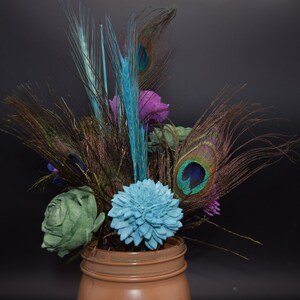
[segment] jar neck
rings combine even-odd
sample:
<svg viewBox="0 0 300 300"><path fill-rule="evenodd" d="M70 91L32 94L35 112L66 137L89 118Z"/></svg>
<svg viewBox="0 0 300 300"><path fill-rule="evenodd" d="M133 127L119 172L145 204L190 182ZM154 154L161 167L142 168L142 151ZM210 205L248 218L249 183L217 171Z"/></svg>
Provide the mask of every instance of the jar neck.
<svg viewBox="0 0 300 300"><path fill-rule="evenodd" d="M164 249L156 251L136 252L126 252L110 251L88 247L82 253L83 260L81 264L81 270L86 275L95 278L108 281L131 282L166 279L180 274L184 272L187 266L184 256L186 252L186 246L182 238L174 237L167 241Z"/></svg>

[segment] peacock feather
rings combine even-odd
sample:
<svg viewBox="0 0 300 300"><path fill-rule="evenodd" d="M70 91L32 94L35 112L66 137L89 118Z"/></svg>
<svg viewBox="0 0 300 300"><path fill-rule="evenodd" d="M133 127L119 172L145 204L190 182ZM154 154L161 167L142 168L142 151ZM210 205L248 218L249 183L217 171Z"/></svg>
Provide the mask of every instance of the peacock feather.
<svg viewBox="0 0 300 300"><path fill-rule="evenodd" d="M198 197L200 192L204 193L207 190L211 189L215 181L216 173L219 157L215 147L216 143L210 137L206 137L201 141L199 141L199 145L196 146L183 155L180 159L176 165L175 170L176 177L175 181L178 193L178 195L182 198L189 196L190 201Z"/></svg>
<svg viewBox="0 0 300 300"><path fill-rule="evenodd" d="M268 166L289 153L289 158L294 153L292 149L297 145L297 140L291 139L279 134L262 134L257 136L252 133L252 129L259 124L269 120L264 117L266 110L257 104L239 103L229 106L228 101L241 87L231 89L227 86L221 92L206 113L199 119L182 145L175 160L172 185L175 193L182 201L182 205L188 213L199 208L205 208L217 199L225 195L256 172Z"/></svg>
<svg viewBox="0 0 300 300"><path fill-rule="evenodd" d="M158 47L161 35L168 25L176 15L176 8L172 8L168 9L159 9L153 10L146 15L142 14L136 21L142 20L142 24L138 28L138 40L136 50L137 48L139 78L139 85L141 90L150 90L154 88L156 84L160 82L161 76L169 60L170 52L167 47L164 50L163 47Z"/></svg>

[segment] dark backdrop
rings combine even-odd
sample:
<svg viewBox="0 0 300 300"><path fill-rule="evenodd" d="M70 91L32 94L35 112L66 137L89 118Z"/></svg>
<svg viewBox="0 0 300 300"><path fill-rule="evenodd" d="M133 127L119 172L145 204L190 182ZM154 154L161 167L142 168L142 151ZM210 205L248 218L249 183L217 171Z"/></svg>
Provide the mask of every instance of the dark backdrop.
<svg viewBox="0 0 300 300"><path fill-rule="evenodd" d="M124 25L130 12L146 6L158 7L175 5L179 12L173 23L171 41L175 51L167 82L159 92L165 101L172 105L171 117L176 124L191 126L221 88L228 83L236 84L248 82L247 88L240 94L240 98L273 107L274 112L290 122L275 123L272 130L290 134L300 134L299 108L300 92L300 3L296 0L243 1L239 0L218 1L214 0L196 1L188 0L116 1L84 0L85 5L93 10L94 14L102 18L106 14L111 16L118 33L124 32ZM221 205L222 215L213 219L217 223L234 231L251 236L263 242L263 247L257 246L205 225L192 234L201 240L229 248L250 257L249 262L224 252L200 245L188 244L188 273L193 299L300 299L299 219L300 215L299 194L299 165L293 165L287 159L281 162L258 174L224 198ZM57 192L54 188L45 193L27 192L30 186L46 169L46 162L9 135L1 134L1 201L0 205L1 244L0 299L75 299L76 291L80 277L79 260L66 266L56 255L39 248L43 238L40 227L46 205ZM16 85L25 82L38 82L42 89L46 80L50 81L60 95L72 97L72 105L81 114L87 113L86 98L79 81L73 74L74 68L69 53L69 48L64 30L67 26L66 19L56 0L1 0L0 5L0 98L4 98ZM5 115L5 108L1 103L1 115Z"/></svg>

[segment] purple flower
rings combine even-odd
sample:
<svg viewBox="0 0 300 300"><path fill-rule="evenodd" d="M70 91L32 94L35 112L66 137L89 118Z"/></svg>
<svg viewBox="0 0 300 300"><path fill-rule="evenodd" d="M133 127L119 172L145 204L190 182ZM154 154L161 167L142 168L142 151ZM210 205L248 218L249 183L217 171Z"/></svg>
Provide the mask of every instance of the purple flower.
<svg viewBox="0 0 300 300"><path fill-rule="evenodd" d="M166 120L169 114L169 104L166 104L161 102L161 98L159 95L152 91L140 91L139 96L139 115L140 119L143 123L158 122L162 122Z"/></svg>
<svg viewBox="0 0 300 300"><path fill-rule="evenodd" d="M140 121L144 124L147 129L151 128L152 125L159 122L164 122L167 118L169 114L169 104L162 103L159 95L152 91L145 90L139 92L139 117ZM117 119L118 105L118 97L114 96L113 100L109 100L111 110L115 119Z"/></svg>

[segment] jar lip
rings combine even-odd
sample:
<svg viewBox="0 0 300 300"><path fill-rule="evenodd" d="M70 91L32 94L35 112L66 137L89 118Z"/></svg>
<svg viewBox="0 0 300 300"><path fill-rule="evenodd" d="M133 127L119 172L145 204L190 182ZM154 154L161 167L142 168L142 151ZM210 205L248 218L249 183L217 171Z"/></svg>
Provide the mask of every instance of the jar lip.
<svg viewBox="0 0 300 300"><path fill-rule="evenodd" d="M149 261L154 260L158 263L163 260L169 259L171 260L176 258L185 254L186 250L186 246L182 237L175 236L168 239L167 245L171 245L164 249L151 251L139 252L133 252L115 251L100 249L90 246L86 247L82 252L81 255L83 259L96 262L99 258L99 262L106 264L107 263L120 264L131 262L131 263L142 264L147 264Z"/></svg>

